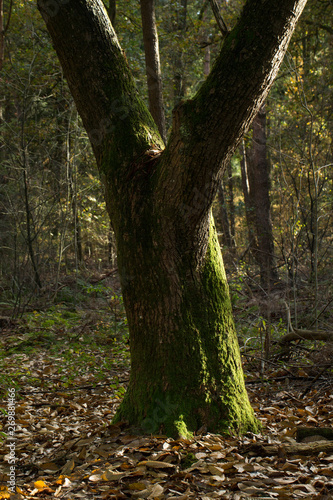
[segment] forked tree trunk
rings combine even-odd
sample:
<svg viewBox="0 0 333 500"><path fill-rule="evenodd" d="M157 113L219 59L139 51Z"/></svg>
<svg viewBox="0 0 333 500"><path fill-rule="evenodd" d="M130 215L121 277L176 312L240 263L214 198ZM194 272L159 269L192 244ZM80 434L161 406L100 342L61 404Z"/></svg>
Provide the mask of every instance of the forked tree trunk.
<svg viewBox="0 0 333 500"><path fill-rule="evenodd" d="M222 171L264 99L277 72L296 22L307 0L249 0L236 28L227 36L214 68L193 100L180 103L174 111L171 135L165 150L154 121L137 94L131 74L101 1L97 0L37 0L46 23L85 127L89 134L105 189L106 201L116 238L119 269L130 334L131 374L128 390L115 419L125 419L149 432L185 435L203 426L212 431L257 430L257 424L246 393L224 269L211 213L211 205L219 187Z"/></svg>
<svg viewBox="0 0 333 500"><path fill-rule="evenodd" d="M147 81L149 104L149 109L158 127L161 136L164 142L166 142L166 127L163 102L162 81L160 62L158 37L155 14L154 0L140 0L141 10L142 26L145 55Z"/></svg>

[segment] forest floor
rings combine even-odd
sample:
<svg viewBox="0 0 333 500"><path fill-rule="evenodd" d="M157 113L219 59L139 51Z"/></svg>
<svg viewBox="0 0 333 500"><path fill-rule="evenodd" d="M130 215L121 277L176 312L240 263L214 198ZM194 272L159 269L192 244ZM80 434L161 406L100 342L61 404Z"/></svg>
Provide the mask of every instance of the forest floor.
<svg viewBox="0 0 333 500"><path fill-rule="evenodd" d="M195 436L190 440L168 438L162 435L135 435L125 423L111 424L112 418L126 389L129 377L129 355L126 319L116 278L110 273L82 284L73 300L70 280L62 284L59 302L46 309L37 307L25 312L20 319L6 321L2 318L0 342L1 362L0 384L2 445L0 449L0 498L23 499L37 498L82 499L154 499L158 500L272 498L333 499L333 442L332 434L333 402L332 343L305 341L291 347L282 357L273 334L269 353L264 353L265 338L267 343L267 325L261 316L240 339L247 388L252 405L263 427L259 435L225 436L207 433ZM311 428L311 436L303 437L303 428ZM15 481L16 493L9 493ZM12 400L15 410L14 415L8 399Z"/></svg>

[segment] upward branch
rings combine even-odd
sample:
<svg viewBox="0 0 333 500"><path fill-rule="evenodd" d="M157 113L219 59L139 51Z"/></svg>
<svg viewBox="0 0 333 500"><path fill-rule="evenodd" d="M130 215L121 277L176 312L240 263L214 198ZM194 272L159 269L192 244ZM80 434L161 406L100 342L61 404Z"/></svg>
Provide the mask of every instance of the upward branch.
<svg viewBox="0 0 333 500"><path fill-rule="evenodd" d="M172 133L167 148L175 157L175 161L185 166L182 171L180 182L176 170L171 172L170 189L164 192L166 201L177 188L180 193L184 193L186 204L191 205L193 197L198 190L202 197L202 216L212 202L219 184L218 180L222 168L228 161L268 93L278 71L297 21L307 0L248 0L236 26L226 38L216 62L209 76L193 99L183 103L175 110Z"/></svg>
<svg viewBox="0 0 333 500"><path fill-rule="evenodd" d="M210 0L211 7L216 21L221 32L223 36L227 35L229 31L225 22L221 14L218 4L216 0Z"/></svg>
<svg viewBox="0 0 333 500"><path fill-rule="evenodd" d="M229 159L269 91L282 61L297 21L307 0L247 0L241 16L235 28L227 36L211 73L194 98L179 105L175 110L171 136L165 150L156 162L154 181L155 197L163 206L187 205L200 204L199 210L192 212L193 224L205 217L216 193L221 170ZM163 144L153 119L137 93L132 75L101 0L37 0L38 6L45 20L84 125L90 137L99 168L108 184L114 191L111 197L123 186L132 163L149 149L163 149ZM199 197L201 203L192 200Z"/></svg>
<svg viewBox="0 0 333 500"><path fill-rule="evenodd" d="M38 7L45 21L79 112L90 138L99 167L106 176L113 176L144 151L153 145L160 147L162 142L153 119L138 95L131 72L107 13L101 0L37 0Z"/></svg>

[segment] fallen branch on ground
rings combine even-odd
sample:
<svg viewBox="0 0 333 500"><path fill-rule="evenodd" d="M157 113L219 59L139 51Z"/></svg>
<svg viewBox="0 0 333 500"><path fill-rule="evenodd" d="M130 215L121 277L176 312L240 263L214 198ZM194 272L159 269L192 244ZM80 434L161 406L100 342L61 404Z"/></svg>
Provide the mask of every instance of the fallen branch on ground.
<svg viewBox="0 0 333 500"><path fill-rule="evenodd" d="M321 331L313 331L309 330L293 329L294 330L282 337L279 342L281 345L297 340L316 340L329 341L333 341L333 332Z"/></svg>

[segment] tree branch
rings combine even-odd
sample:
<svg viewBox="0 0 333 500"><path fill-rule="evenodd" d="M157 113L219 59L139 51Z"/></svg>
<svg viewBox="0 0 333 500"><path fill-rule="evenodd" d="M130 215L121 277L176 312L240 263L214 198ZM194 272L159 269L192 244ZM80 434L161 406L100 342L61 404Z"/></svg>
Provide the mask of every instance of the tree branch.
<svg viewBox="0 0 333 500"><path fill-rule="evenodd" d="M293 331L283 336L279 342L281 345L297 340L309 340L316 341L314 340L329 341L333 341L333 332L323 331L315 331L296 329L296 327Z"/></svg>
<svg viewBox="0 0 333 500"><path fill-rule="evenodd" d="M271 0L269 4L260 0L248 0L237 24L225 39L221 51L210 74L193 99L182 103L174 111L173 126L167 149L176 153L175 162L185 165L188 171L182 173L182 181L171 176L178 176L177 170L171 171L170 192L164 191L166 201L174 197L175 189L185 194L185 205L194 208L199 191L201 197L200 208L191 212L192 217L205 217L216 194L222 172L266 97L273 83L286 51L297 21L307 0Z"/></svg>
<svg viewBox="0 0 333 500"><path fill-rule="evenodd" d="M219 6L216 0L209 0L215 19L220 30L223 36L226 36L229 32L227 26L222 17Z"/></svg>
<svg viewBox="0 0 333 500"><path fill-rule="evenodd" d="M8 16L5 27L3 31L4 36L8 30L10 23L12 11L13 4L13 0L10 0L10 2Z"/></svg>
<svg viewBox="0 0 333 500"><path fill-rule="evenodd" d="M150 147L162 147L162 143L156 126L147 108L138 95L133 77L105 8L101 0L77 0L73 1L53 0L37 0L38 7L45 21L81 118L90 138L99 167L105 176L110 176L112 167L114 174Z"/></svg>
<svg viewBox="0 0 333 500"><path fill-rule="evenodd" d="M313 22L315 21L306 20L305 23L306 24L316 27L317 27L323 30L328 32L328 33L332 35L333 33L333 29L331 26L325 25L321 23Z"/></svg>

